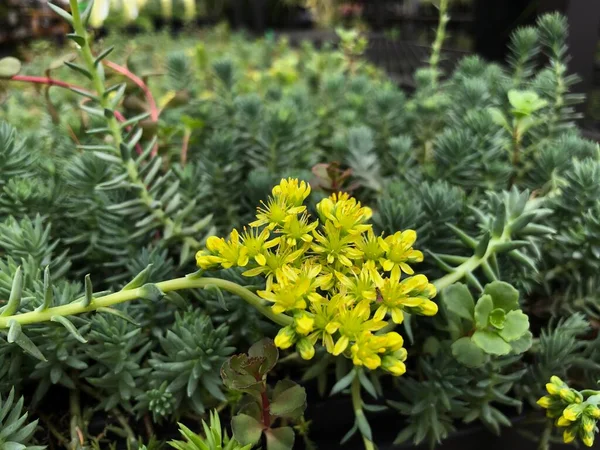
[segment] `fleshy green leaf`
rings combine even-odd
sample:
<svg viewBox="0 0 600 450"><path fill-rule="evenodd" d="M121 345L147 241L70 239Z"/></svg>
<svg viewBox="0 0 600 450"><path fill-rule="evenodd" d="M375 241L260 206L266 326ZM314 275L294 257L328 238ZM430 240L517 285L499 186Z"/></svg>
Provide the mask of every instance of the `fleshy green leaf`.
<svg viewBox="0 0 600 450"><path fill-rule="evenodd" d="M486 285L484 289L484 294L489 294L492 298L494 307L503 309L507 312L512 310L519 309L519 292L512 286L506 282L496 281Z"/></svg>
<svg viewBox="0 0 600 450"><path fill-rule="evenodd" d="M135 289L142 286L147 282L149 278L150 272L152 270L153 264L149 264L146 268L136 275L130 282L125 285L122 289L124 291Z"/></svg>
<svg viewBox="0 0 600 450"><path fill-rule="evenodd" d="M476 327L480 329L483 329L488 326L489 316L494 308L494 305L491 296L487 295L483 295L477 302L474 309L474 315L475 319Z"/></svg>
<svg viewBox="0 0 600 450"><path fill-rule="evenodd" d="M473 298L467 286L461 283L457 283L446 288L443 292L443 300L448 310L465 319L472 321L474 320L474 310L475 306Z"/></svg>
<svg viewBox="0 0 600 450"><path fill-rule="evenodd" d="M9 299L0 316L9 316L14 314L18 309L21 303L22 292L23 284L23 273L21 267L19 266L16 271L12 281L12 285Z"/></svg>
<svg viewBox="0 0 600 450"><path fill-rule="evenodd" d="M306 406L306 394L305 389L301 386L296 384L280 392L276 392L270 406L270 413L274 416L290 418L297 418L304 410Z"/></svg>
<svg viewBox="0 0 600 450"><path fill-rule="evenodd" d="M256 444L259 440L264 429L264 425L251 416L244 414L240 414L233 417L231 423L233 435L238 442L243 445Z"/></svg>
<svg viewBox="0 0 600 450"><path fill-rule="evenodd" d="M466 366L474 368L481 367L489 360L489 356L479 347L474 343L470 337L463 337L453 343L451 347L453 355L457 361Z"/></svg>
<svg viewBox="0 0 600 450"><path fill-rule="evenodd" d="M27 353L36 358L42 361L46 361L46 358L44 356L34 343L22 332L20 324L16 320L11 320L9 324L9 329L7 339L8 343L15 343Z"/></svg>
<svg viewBox="0 0 600 450"><path fill-rule="evenodd" d="M531 348L533 341L533 336L531 332L532 331L528 331L518 339L510 342L512 349L512 353L516 354L520 354L526 352Z"/></svg>
<svg viewBox="0 0 600 450"><path fill-rule="evenodd" d="M472 337L473 342L485 352L485 353L498 356L507 355L512 349L510 345L506 342L497 334L493 332L484 330L477 330Z"/></svg>
<svg viewBox="0 0 600 450"><path fill-rule="evenodd" d="M87 343L87 340L82 336L74 325L66 317L60 316L54 316L49 319L53 322L59 323L65 327L70 333L75 338L82 343Z"/></svg>
<svg viewBox="0 0 600 450"><path fill-rule="evenodd" d="M49 2L46 4L57 14L69 23L73 25L73 17L66 11L60 7Z"/></svg>
<svg viewBox="0 0 600 450"><path fill-rule="evenodd" d="M515 310L509 312L506 316L504 327L498 334L506 341L509 342L514 341L522 337L529 329L529 317L520 310Z"/></svg>
<svg viewBox="0 0 600 450"><path fill-rule="evenodd" d="M259 375L264 376L274 367L278 360L279 354L278 350L272 339L265 338L251 346L247 354L252 358L264 358L264 360L260 366L259 371Z"/></svg>
<svg viewBox="0 0 600 450"><path fill-rule="evenodd" d="M295 439L294 430L290 427L280 427L282 428L270 429L265 432L267 441L266 450L292 450L294 443Z"/></svg>
<svg viewBox="0 0 600 450"><path fill-rule="evenodd" d="M493 326L498 329L500 329L504 328L506 319L506 314L504 310L499 308L497 308L491 311L489 318L489 323Z"/></svg>

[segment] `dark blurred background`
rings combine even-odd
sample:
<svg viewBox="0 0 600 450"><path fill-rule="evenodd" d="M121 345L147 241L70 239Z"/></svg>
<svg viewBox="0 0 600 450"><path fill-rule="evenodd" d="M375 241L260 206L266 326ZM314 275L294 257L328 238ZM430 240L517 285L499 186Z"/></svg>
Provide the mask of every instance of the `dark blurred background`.
<svg viewBox="0 0 600 450"><path fill-rule="evenodd" d="M414 70L424 62L435 33L435 27L438 21L437 0L357 0L353 1L331 0L195 0L197 17L193 21L193 26L205 26L228 21L232 28L242 28L257 34L269 32L284 33L293 41L310 40L319 44L336 40L334 26L361 24L369 29L369 45L367 57L384 69L404 88L411 89ZM464 54L476 53L488 60L504 62L510 34L516 27L531 24L541 12L559 11L567 16L570 25L569 50L571 57L569 69L582 79L576 90L587 95L587 102L579 107L584 117L580 124L589 137L600 138L600 0L450 0L450 12L449 35L445 42L443 65L448 69ZM15 48L28 40L49 37L59 40L67 32L64 24L46 7L46 0L0 0L0 51L5 54L14 52ZM111 16L106 21L104 32L109 32L112 26L124 27L132 32L168 27L175 32L181 31L184 21L178 14L186 0L173 0L173 16L167 19L160 12L160 6L152 8L152 2L160 4L159 0L146 0L138 18L132 23L120 23ZM139 4L141 0L121 0ZM312 2L314 9L307 8Z"/></svg>

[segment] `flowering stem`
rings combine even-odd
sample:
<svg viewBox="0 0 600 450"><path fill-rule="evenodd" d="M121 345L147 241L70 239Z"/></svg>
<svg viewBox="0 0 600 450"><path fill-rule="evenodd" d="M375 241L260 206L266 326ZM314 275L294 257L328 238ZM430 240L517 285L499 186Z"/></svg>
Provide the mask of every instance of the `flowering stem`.
<svg viewBox="0 0 600 450"><path fill-rule="evenodd" d="M87 307L82 301L76 301L71 303L42 310L0 317L0 329L7 329L12 320L22 325L51 321L52 317L76 315L95 311L100 308L107 308L122 303L142 298L144 294L144 286L140 288L121 291L94 299ZM183 277L157 283L154 285L164 293L188 289L206 288L208 286L214 286L237 295L255 308L266 317L283 327L289 325L293 322L292 318L283 314L275 314L268 306L264 305L263 300L251 291L235 283L226 280L215 278L201 278Z"/></svg>
<svg viewBox="0 0 600 450"><path fill-rule="evenodd" d="M361 396L361 389L360 380L357 373L352 383L351 391L353 408L357 422L364 421L366 422L366 418L363 409L363 402ZM365 449L366 450L375 450L374 444L361 432Z"/></svg>

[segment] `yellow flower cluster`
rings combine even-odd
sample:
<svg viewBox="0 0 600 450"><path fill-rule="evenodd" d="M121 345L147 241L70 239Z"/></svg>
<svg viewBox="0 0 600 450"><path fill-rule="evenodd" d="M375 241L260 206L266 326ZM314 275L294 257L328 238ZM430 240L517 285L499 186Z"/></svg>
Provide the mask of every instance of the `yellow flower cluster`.
<svg viewBox="0 0 600 450"><path fill-rule="evenodd" d="M554 425L565 428L563 435L563 439L565 443L570 443L578 436L586 446L591 447L594 442L595 432L597 432L597 421L600 417L600 409L597 404L600 400L600 395L595 395L589 398L584 401L584 396L578 391L571 388L558 377L552 376L550 382L546 384L547 395L538 400L538 405L547 410L545 415L556 420Z"/></svg>
<svg viewBox="0 0 600 450"><path fill-rule="evenodd" d="M352 359L353 363L373 370L380 367L395 375L402 375L406 369L404 363L407 353L403 346L403 338L396 332L377 332L388 325L388 316L396 324L402 323L405 312L431 316L437 313L438 307L432 300L437 291L424 275L415 275L410 265L423 260L423 254L413 248L417 233L408 230L384 237L376 236L369 221L373 211L345 193L334 194L317 204L318 220L312 220L304 204L311 190L309 185L296 179L283 179L272 191L272 195L258 210L255 221L241 233L234 229L228 239L212 237L207 241L207 248L196 255L197 264L201 269L246 267L245 276L263 275L266 279L266 288L257 294L271 304L273 312L293 316L293 324L281 329L274 342L282 350L294 345L303 359L312 359L316 343L321 342L328 352L337 355L343 354Z"/></svg>

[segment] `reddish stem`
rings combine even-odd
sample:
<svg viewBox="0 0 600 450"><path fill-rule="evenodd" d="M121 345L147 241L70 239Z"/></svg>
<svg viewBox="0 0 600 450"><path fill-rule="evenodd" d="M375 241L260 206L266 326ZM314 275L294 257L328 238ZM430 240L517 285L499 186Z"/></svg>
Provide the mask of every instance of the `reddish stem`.
<svg viewBox="0 0 600 450"><path fill-rule="evenodd" d="M129 79L143 91L149 106L151 120L156 123L159 117L159 111L155 100L147 84L139 77L126 68L108 60L104 60L103 63L114 71L123 75ZM156 144L151 154L155 156L158 150L158 146Z"/></svg>
<svg viewBox="0 0 600 450"><path fill-rule="evenodd" d="M62 81L47 77L43 77L20 75L16 75L10 78L11 81L16 81L60 87L70 89L75 89L92 94L92 92L88 90L75 85L70 84ZM125 122L126 118L118 111L114 111L115 116L119 122ZM136 150L138 154L142 154L143 150L139 143L136 146ZM129 131L132 128L130 127L125 128Z"/></svg>
<svg viewBox="0 0 600 450"><path fill-rule="evenodd" d="M91 93L91 91L85 89L78 86L67 83L62 81L47 77L43 77L20 75L16 75L9 79L12 81L19 81L32 83L36 84L40 84L61 87L69 89L77 89L86 92Z"/></svg>
<svg viewBox="0 0 600 450"><path fill-rule="evenodd" d="M262 412L262 417L263 423L266 429L270 428L271 423L270 414L270 404L265 388L265 390L261 392Z"/></svg>

